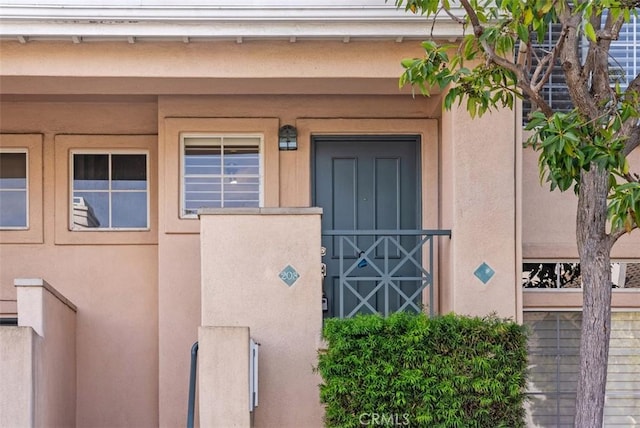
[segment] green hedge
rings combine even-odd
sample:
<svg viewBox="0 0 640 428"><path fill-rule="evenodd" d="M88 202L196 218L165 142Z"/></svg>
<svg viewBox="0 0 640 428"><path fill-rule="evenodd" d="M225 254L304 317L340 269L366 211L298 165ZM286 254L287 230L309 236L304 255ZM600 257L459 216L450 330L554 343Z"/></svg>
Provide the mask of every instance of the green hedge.
<svg viewBox="0 0 640 428"><path fill-rule="evenodd" d="M360 316L350 319L328 319L323 334L328 343L328 349L320 353L317 370L323 379L320 389L321 402L326 405L325 424L330 427L392 426L431 427L523 427L527 357L525 328L513 322L492 317L484 318L473 318L449 315L429 319L422 314L397 313L385 319L379 316Z"/></svg>

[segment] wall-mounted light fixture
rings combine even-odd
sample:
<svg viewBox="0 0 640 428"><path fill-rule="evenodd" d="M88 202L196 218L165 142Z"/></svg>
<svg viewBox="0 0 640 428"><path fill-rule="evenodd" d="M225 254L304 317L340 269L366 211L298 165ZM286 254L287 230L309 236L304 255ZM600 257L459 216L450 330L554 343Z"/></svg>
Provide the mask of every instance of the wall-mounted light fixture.
<svg viewBox="0 0 640 428"><path fill-rule="evenodd" d="M297 130L294 126L290 125L283 125L279 130L279 150L284 151L297 150Z"/></svg>

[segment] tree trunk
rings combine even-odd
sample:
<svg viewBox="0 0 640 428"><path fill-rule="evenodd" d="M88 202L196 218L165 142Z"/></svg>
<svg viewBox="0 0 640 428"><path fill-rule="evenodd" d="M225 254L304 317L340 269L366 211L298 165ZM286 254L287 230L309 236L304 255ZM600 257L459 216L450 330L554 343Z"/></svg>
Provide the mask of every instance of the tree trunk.
<svg viewBox="0 0 640 428"><path fill-rule="evenodd" d="M583 307L580 352L580 369L577 393L575 427L580 428L602 428L603 418L611 319L611 300L610 241L606 231L607 215L608 173L591 164L591 171L582 172L577 215L577 240L583 288Z"/></svg>

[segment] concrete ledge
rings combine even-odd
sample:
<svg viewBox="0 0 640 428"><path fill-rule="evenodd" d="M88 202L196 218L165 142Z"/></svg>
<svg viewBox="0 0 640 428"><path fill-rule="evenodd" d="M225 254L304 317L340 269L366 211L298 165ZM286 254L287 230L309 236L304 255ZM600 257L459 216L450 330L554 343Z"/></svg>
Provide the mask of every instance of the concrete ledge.
<svg viewBox="0 0 640 428"><path fill-rule="evenodd" d="M14 280L14 287L42 287L48 291L59 300L64 304L69 307L72 311L77 312L77 307L52 286L41 278L20 278Z"/></svg>
<svg viewBox="0 0 640 428"><path fill-rule="evenodd" d="M523 292L523 306L526 311L558 309L582 308L583 303L583 296L582 289L525 289ZM640 306L640 294L637 289L614 289L612 292L612 307L617 309L624 308L631 310L637 310Z"/></svg>
<svg viewBox="0 0 640 428"><path fill-rule="evenodd" d="M323 211L322 208L316 207L292 207L288 208L204 208L198 210L198 216L207 215L321 215Z"/></svg>

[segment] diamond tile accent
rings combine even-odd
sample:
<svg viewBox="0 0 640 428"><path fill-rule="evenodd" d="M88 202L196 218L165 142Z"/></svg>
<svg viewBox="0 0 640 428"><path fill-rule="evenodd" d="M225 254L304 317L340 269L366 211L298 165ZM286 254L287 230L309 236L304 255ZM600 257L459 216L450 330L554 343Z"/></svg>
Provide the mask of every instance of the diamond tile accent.
<svg viewBox="0 0 640 428"><path fill-rule="evenodd" d="M485 284L494 276L495 272L487 263L483 262L474 272L474 275L481 281Z"/></svg>
<svg viewBox="0 0 640 428"><path fill-rule="evenodd" d="M296 282L300 275L299 274L291 265L287 265L279 274L280 279L286 284L286 285L291 286Z"/></svg>

